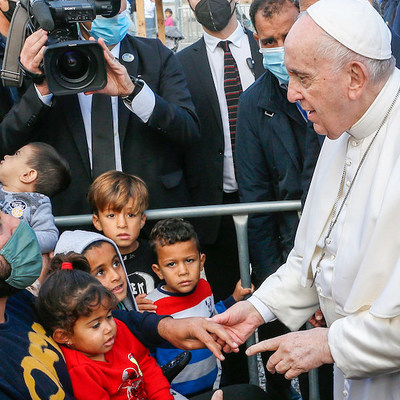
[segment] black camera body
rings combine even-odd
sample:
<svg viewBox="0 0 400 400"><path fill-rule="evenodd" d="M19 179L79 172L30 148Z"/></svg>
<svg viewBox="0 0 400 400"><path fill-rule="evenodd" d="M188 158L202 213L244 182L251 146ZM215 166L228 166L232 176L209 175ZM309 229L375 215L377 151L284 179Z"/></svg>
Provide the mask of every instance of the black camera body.
<svg viewBox="0 0 400 400"><path fill-rule="evenodd" d="M80 40L76 23L91 21L95 19L98 14L107 17L111 17L117 14L120 8L120 0L31 0L30 10L38 25L49 32L49 37L43 59L43 67L49 89L54 95L61 95L98 90L104 88L107 82L106 67L102 47L96 42Z"/></svg>

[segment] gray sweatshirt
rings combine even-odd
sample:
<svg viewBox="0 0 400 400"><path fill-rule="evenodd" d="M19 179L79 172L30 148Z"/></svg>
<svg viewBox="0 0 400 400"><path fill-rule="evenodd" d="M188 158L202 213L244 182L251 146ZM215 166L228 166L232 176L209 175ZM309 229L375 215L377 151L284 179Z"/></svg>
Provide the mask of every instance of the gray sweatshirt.
<svg viewBox="0 0 400 400"><path fill-rule="evenodd" d="M23 220L31 226L37 237L42 253L48 253L54 250L58 237L59 233L56 227L51 204L49 197L40 193L26 192L9 192L3 189L3 185L0 184L0 210L7 214Z"/></svg>

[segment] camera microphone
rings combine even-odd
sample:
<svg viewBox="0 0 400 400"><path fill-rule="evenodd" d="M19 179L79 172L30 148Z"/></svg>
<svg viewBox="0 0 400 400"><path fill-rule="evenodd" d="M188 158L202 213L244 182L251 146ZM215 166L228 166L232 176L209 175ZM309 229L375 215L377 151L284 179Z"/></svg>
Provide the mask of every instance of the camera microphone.
<svg viewBox="0 0 400 400"><path fill-rule="evenodd" d="M44 0L30 0L31 7L31 11L37 20L37 21L41 27L42 28L47 31L52 31L54 28L54 21L52 17L51 12L48 6L45 2Z"/></svg>

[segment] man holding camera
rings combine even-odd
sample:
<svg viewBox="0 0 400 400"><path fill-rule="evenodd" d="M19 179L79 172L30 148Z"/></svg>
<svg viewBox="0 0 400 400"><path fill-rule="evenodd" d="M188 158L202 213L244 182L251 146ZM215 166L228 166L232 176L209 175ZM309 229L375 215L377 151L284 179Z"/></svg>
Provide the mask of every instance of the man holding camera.
<svg viewBox="0 0 400 400"><path fill-rule="evenodd" d="M189 204L189 187L193 185L185 172L183 157L186 147L199 138L198 122L181 67L171 52L157 40L126 36L129 21L126 15L126 0L122 0L119 14L111 18L97 17L94 21L80 24L80 31L83 38L95 37L103 48L108 80L106 87L92 96L93 92L59 96L53 96L49 91L46 80L40 81L41 71L40 67L49 33L40 29L27 38L20 56L20 61L24 68L40 78L28 89L17 106L13 107L0 125L2 153L10 153L32 140L46 142L52 145L66 157L71 167L73 179L67 191L53 198L54 211L56 215L81 214L91 212L85 198L89 186L94 178L106 170L116 169L140 176L148 184L152 208L184 206ZM96 97L102 100L111 96L111 104L106 111L93 109Z"/></svg>

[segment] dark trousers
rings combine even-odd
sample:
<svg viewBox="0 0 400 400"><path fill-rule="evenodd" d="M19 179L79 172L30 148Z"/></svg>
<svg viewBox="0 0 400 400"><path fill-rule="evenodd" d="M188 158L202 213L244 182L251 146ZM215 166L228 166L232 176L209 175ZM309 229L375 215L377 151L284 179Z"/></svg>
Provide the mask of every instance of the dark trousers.
<svg viewBox="0 0 400 400"><path fill-rule="evenodd" d="M284 400L291 400L292 394L291 381L286 379L283 375L277 373L271 374L265 367L269 358L274 352L262 352L261 355L265 372L266 383L266 387L268 395L271 400L275 399ZM288 333L289 329L282 323L278 319L269 323L261 325L258 329L259 341L265 340Z"/></svg>
<svg viewBox="0 0 400 400"><path fill-rule="evenodd" d="M269 373L265 367L267 386L267 392L270 399L289 400L293 398L293 390L291 387L291 382L285 379L283 375L277 373L273 374ZM318 368L318 376L319 394L321 400L333 400L333 366L329 364L330 365L323 365ZM260 341L285 334L289 332L289 329L282 323L278 320L263 325L258 328L259 336ZM299 381L300 389L302 400L309 400L309 388L308 373L303 373L298 377ZM264 367L273 352L261 352ZM301 330L305 330L305 324L301 329Z"/></svg>
<svg viewBox="0 0 400 400"><path fill-rule="evenodd" d="M240 278L238 252L236 233L232 217L231 215L221 217L221 223L216 242L211 245L201 245L206 257L205 268L206 276L213 292L215 301L223 300L232 295L237 282ZM239 353L231 353L225 355L226 359L222 364L222 369L221 386L230 385L240 383L248 383L249 379L248 374L247 357L244 353L246 347L242 345ZM223 204L233 204L239 202L238 192L233 193L225 193L223 199Z"/></svg>

